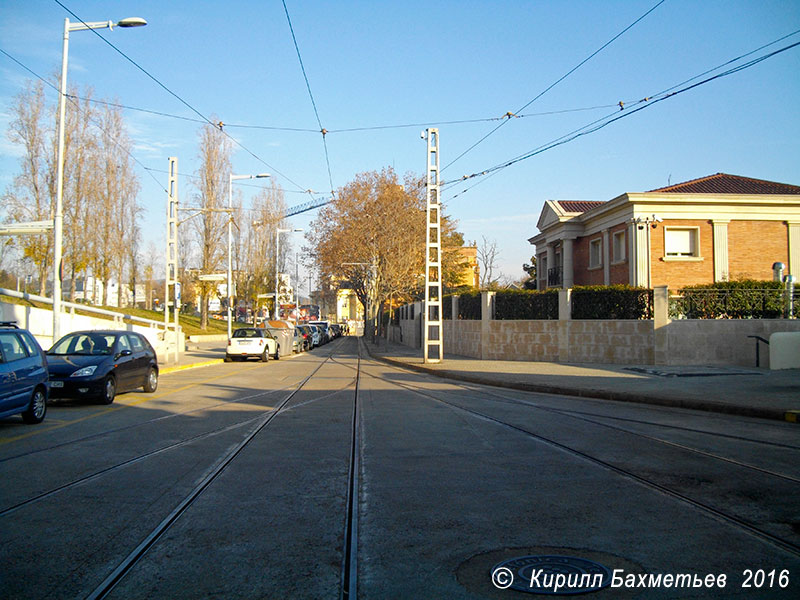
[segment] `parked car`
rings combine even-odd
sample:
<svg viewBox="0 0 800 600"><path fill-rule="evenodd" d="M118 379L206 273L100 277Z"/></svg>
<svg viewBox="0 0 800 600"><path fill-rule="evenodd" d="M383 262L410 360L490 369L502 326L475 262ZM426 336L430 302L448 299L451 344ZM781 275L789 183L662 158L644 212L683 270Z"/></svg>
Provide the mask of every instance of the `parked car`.
<svg viewBox="0 0 800 600"><path fill-rule="evenodd" d="M303 349L307 351L313 349L314 346L313 341L313 333L310 327L306 325L297 325L295 329L302 335L303 339Z"/></svg>
<svg viewBox="0 0 800 600"><path fill-rule="evenodd" d="M332 340L333 338L330 331L329 326L330 325L328 321L313 321L308 324L320 328L321 340L320 344L324 344Z"/></svg>
<svg viewBox="0 0 800 600"><path fill-rule="evenodd" d="M312 333L312 339L313 347L317 347L323 344L324 341L321 329L318 326L309 324L308 326Z"/></svg>
<svg viewBox="0 0 800 600"><path fill-rule="evenodd" d="M297 327L293 327L293 343L292 347L293 349L293 353L299 354L305 350L305 339L302 333L298 329Z"/></svg>
<svg viewBox="0 0 800 600"><path fill-rule="evenodd" d="M118 393L140 388L149 393L155 392L158 386L159 370L156 353L145 336L135 332L113 330L75 331L62 337L46 354L50 373L50 398L63 398L92 399L104 404L111 404Z"/></svg>
<svg viewBox="0 0 800 600"><path fill-rule="evenodd" d="M41 423L45 418L47 406L49 373L44 353L36 340L29 331L17 327L14 321L0 322L0 419L20 413L23 421L29 424Z"/></svg>
<svg viewBox="0 0 800 600"><path fill-rule="evenodd" d="M279 357L278 341L271 335L267 329L254 327L246 327L235 330L231 338L229 339L226 351L225 362L230 362L233 360L245 360L251 357L257 357L263 362L267 362L271 356Z"/></svg>

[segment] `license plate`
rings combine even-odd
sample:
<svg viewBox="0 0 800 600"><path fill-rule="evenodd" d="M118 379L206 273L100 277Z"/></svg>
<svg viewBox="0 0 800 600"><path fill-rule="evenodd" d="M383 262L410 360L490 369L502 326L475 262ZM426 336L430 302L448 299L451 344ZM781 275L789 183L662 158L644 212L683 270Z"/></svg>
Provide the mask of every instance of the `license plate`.
<svg viewBox="0 0 800 600"><path fill-rule="evenodd" d="M63 388L64 386L64 382L62 381L52 381L49 385L53 388Z"/></svg>

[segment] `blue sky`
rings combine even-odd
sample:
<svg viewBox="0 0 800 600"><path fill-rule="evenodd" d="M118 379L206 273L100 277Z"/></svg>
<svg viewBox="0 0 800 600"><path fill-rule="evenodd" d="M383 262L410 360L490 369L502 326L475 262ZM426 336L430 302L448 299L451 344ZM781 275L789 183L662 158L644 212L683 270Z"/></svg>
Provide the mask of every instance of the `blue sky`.
<svg viewBox="0 0 800 600"><path fill-rule="evenodd" d="M426 124L440 129L444 181L491 168L618 110L620 100L628 106L800 29L800 3L795 0L705 1L668 0L527 108L452 165L453 160L501 122L452 123L447 122L496 118L521 108L656 5L658 0L470 2L466 1L285 1L327 140L334 188L346 184L356 173L391 166L399 173L424 170L425 146L419 134ZM534 250L528 243L545 199L608 200L624 192L642 191L722 172L800 185L800 46L751 67L646 108L599 131L520 162L493 175L448 188L442 198L467 240L497 240L502 273L517 279ZM232 158L236 174L270 172L285 190L289 207L308 200L307 188L326 196L330 189L322 140L281 1L60 1L86 22L142 16L148 27L100 33L201 114L231 124L227 131L257 157L239 148ZM149 171L139 168L147 238L162 247L167 157L178 156L180 174L196 173L200 123L126 110L137 158ZM192 119L199 117L90 32L76 32L70 37L69 82L94 87L96 97ZM0 23L0 48L45 77L60 70L62 26L68 13L53 0L5 0ZM10 101L32 76L0 53L0 129L7 130ZM5 188L17 170L19 150L0 139L0 187ZM179 183L181 202L191 202L192 179L183 176ZM798 33L748 58L752 58L800 41ZM292 218L292 226L307 228L316 211ZM415 126L347 132L337 130L407 124ZM283 131L234 125L304 129L313 131ZM242 186L245 197L255 188Z"/></svg>

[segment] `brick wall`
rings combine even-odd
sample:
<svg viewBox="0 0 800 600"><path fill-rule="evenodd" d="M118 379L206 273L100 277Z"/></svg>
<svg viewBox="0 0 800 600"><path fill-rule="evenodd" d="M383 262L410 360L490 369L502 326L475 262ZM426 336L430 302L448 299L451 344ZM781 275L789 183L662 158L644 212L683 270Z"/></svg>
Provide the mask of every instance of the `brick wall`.
<svg viewBox="0 0 800 600"><path fill-rule="evenodd" d="M782 222L748 221L731 221L728 227L729 272L731 280L740 279L752 279L771 280L773 275L772 266L773 262L782 262L789 265L788 246L788 226Z"/></svg>
<svg viewBox="0 0 800 600"><path fill-rule="evenodd" d="M627 230L627 225L621 224L611 228L609 234L609 241L610 247L609 252L609 256L612 263L610 267L610 284L630 284L630 269L629 265L630 241L628 238L629 234ZM614 233L620 231L625 231L625 261L617 264L613 264L613 237Z"/></svg>
<svg viewBox="0 0 800 600"><path fill-rule="evenodd" d="M602 249L602 234L598 233L590 236L586 236L576 239L573 246L573 255L574 285L604 285L604 270L601 264L600 268L590 269L589 245L591 240L600 239Z"/></svg>
<svg viewBox="0 0 800 600"><path fill-rule="evenodd" d="M688 286L714 282L713 226L709 221L691 220L668 220L651 231L651 283L653 287L667 285L673 290ZM681 260L665 261L665 239L664 226L669 227L699 227L699 253L703 260Z"/></svg>

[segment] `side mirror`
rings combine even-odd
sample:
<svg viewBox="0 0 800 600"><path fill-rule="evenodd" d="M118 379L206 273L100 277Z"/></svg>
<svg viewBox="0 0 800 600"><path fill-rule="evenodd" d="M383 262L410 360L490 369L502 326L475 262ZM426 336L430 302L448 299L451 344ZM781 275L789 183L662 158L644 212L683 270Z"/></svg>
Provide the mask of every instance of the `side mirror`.
<svg viewBox="0 0 800 600"><path fill-rule="evenodd" d="M132 351L129 349L124 349L117 354L116 357L118 359L122 357L128 356L132 355Z"/></svg>

